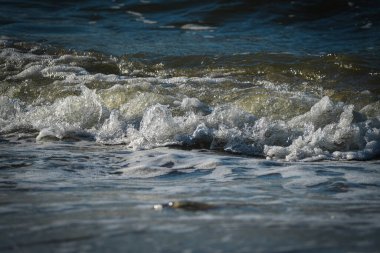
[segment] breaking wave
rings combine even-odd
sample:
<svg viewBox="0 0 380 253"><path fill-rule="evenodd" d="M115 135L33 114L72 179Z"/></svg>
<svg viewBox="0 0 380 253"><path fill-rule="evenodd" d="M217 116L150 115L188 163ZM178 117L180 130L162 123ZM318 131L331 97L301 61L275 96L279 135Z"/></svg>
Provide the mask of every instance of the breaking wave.
<svg viewBox="0 0 380 253"><path fill-rule="evenodd" d="M246 69L228 69L228 60L224 69L211 64L207 69L178 68L174 70L167 66L174 63L148 65L122 57L118 58L107 57L93 53L79 54L57 51L53 54L39 53L25 47L20 49L15 46L1 48L0 61L3 71L0 101L0 133L2 139L28 135L39 141L88 139L107 145L123 144L133 149L148 149L164 146L176 146L184 148L202 148L290 161L311 161L331 159L366 160L380 156L380 104L376 90L366 89L360 92L353 89L344 91L323 87L319 78L312 79L309 74L300 79L299 72L281 83L267 75L257 77L257 73L247 74ZM246 55L247 59L254 56Z"/></svg>

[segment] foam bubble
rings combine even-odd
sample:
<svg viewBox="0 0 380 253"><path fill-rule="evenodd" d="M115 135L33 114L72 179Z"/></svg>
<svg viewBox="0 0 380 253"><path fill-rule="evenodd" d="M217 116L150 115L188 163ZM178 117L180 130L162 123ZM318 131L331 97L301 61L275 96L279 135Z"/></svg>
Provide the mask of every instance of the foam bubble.
<svg viewBox="0 0 380 253"><path fill-rule="evenodd" d="M207 30L211 30L216 28L214 27L204 25L196 24L186 24L181 26L181 29L188 30L200 31Z"/></svg>

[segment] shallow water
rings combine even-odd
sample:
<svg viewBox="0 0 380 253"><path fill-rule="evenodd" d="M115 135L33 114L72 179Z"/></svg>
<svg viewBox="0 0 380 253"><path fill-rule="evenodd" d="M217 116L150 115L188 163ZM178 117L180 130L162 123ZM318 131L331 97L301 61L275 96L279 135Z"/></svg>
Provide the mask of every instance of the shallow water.
<svg viewBox="0 0 380 253"><path fill-rule="evenodd" d="M132 152L120 146L114 147L95 145L90 142L61 142L44 144L18 143L1 144L1 211L2 223L0 230L2 241L1 251L28 251L49 252L53 249L58 252L77 251L89 252L120 251L165 251L172 252L203 251L228 251L251 252L253 248L262 252L314 251L337 252L369 252L379 247L377 238L380 232L379 213L379 191L380 183L379 162L349 162L285 163L245 157L219 154L203 150L186 151L164 148ZM153 210L153 205L176 201L190 200L215 205L215 209L195 211L176 209Z"/></svg>
<svg viewBox="0 0 380 253"><path fill-rule="evenodd" d="M65 1L61 3L45 0L31 1L1 1L0 20L0 252L7 252L263 252L375 252L379 247L380 221L380 88L380 39L378 3L367 1L215 1Z"/></svg>

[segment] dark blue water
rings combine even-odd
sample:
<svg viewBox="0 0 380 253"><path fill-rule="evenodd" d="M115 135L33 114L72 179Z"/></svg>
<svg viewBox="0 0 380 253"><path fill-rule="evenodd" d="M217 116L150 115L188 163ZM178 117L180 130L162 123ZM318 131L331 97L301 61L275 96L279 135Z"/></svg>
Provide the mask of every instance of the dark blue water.
<svg viewBox="0 0 380 253"><path fill-rule="evenodd" d="M168 55L201 54L226 54L266 52L276 53L285 52L298 55L336 53L372 55L378 55L380 42L379 15L380 4L376 1L196 1L60 1L29 1L16 0L12 1L1 1L0 34L14 37L24 40L43 41L47 43L80 50L96 50L116 55L136 53L150 53ZM202 30L190 30L188 24L200 25Z"/></svg>

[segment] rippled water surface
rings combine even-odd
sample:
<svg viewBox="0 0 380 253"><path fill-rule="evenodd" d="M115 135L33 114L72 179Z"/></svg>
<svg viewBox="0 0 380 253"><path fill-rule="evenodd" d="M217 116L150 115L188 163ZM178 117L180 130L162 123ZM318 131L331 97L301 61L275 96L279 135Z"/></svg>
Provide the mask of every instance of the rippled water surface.
<svg viewBox="0 0 380 253"><path fill-rule="evenodd" d="M0 0L0 252L309 252L375 252L379 249L380 223L380 55L379 4L374 1L97 1Z"/></svg>
<svg viewBox="0 0 380 253"><path fill-rule="evenodd" d="M45 144L15 143L1 144L1 211L2 224L0 228L2 252L15 251L81 251L85 252L124 251L152 251L185 252L189 250L198 251L228 251L249 252L253 250L271 252L298 251L355 252L372 251L380 246L377 239L380 232L379 215L379 162L360 163L354 162L284 163L244 157L218 154L203 150L185 151L164 148L145 151L132 152L122 147L105 147L86 142L73 143L43 143ZM214 205L210 210L163 209L155 211L152 207L156 204L188 200Z"/></svg>
<svg viewBox="0 0 380 253"><path fill-rule="evenodd" d="M180 54L226 54L257 51L276 52L287 52L299 54L340 53L360 53L369 54L379 52L378 3L374 1L338 1L328 2L320 0L308 1L189 1L101 1L97 0L63 1L36 0L32 1L16 0L8 1L2 0L1 32L5 35L16 35L24 39L40 40L76 49L93 49L118 55L128 53L155 53L167 55Z"/></svg>

